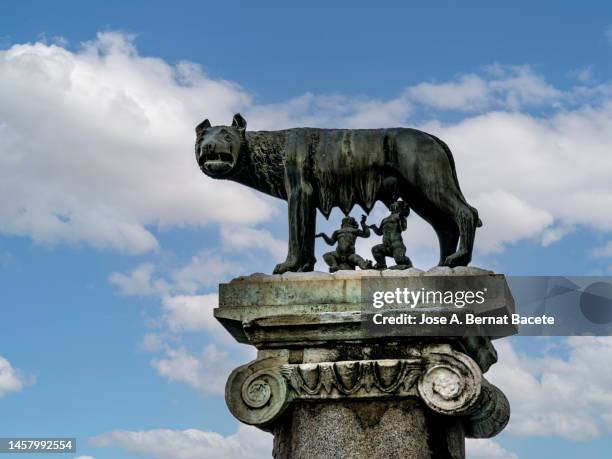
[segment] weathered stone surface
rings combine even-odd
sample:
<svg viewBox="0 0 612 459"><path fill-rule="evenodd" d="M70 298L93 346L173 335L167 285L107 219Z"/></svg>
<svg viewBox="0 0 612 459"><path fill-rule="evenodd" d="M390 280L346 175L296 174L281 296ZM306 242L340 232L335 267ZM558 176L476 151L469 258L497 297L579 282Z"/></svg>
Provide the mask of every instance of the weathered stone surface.
<svg viewBox="0 0 612 459"><path fill-rule="evenodd" d="M259 347L278 347L299 337L304 343L309 340L328 341L365 340L377 337L362 326L363 296L366 283L370 289L374 279L381 282L380 289L408 288L417 291L434 287L445 290L449 280L456 283L459 276L450 268L437 269L447 274L434 276L414 269L399 271L338 271L332 275L318 272L288 274L269 276L265 275L249 276L220 286L219 307L215 311L215 316L240 342L253 344ZM483 313L508 311L514 307L507 289L499 289L498 293L490 290L487 302L478 306ZM483 279L501 285L506 283L503 275L485 274L467 267L473 274L462 274L467 286ZM428 333L425 328L408 330L423 336L438 332L441 328L434 325ZM457 311L453 305L437 306L441 313Z"/></svg>
<svg viewBox="0 0 612 459"><path fill-rule="evenodd" d="M412 267L404 270L399 270L389 269L381 271L381 277L396 277L417 276L421 276L424 272L423 270L416 268Z"/></svg>
<svg viewBox="0 0 612 459"><path fill-rule="evenodd" d="M370 269L364 270L339 270L333 274L334 279L341 280L360 279L364 277L380 277L382 273L378 270Z"/></svg>
<svg viewBox="0 0 612 459"><path fill-rule="evenodd" d="M424 272L423 275L426 276L452 275L452 270L450 267L444 266L436 266Z"/></svg>
<svg viewBox="0 0 612 459"><path fill-rule="evenodd" d="M459 266L452 268L445 266L436 266L424 272L423 275L428 276L458 276L487 275L494 274L494 272L489 270L472 266Z"/></svg>
<svg viewBox="0 0 612 459"><path fill-rule="evenodd" d="M428 411L418 400L410 399L401 400L327 402L325 403L300 403L275 427L274 458L309 459L313 458L374 459L408 458L415 459L459 459L464 457L464 439L461 424L456 420L446 421ZM442 431L442 435L435 431Z"/></svg>
<svg viewBox="0 0 612 459"><path fill-rule="evenodd" d="M484 269L478 267L470 266L458 266L451 269L451 274L459 276L478 275L485 275L494 274L493 271Z"/></svg>
<svg viewBox="0 0 612 459"><path fill-rule="evenodd" d="M330 280L334 279L333 275L330 273L318 271L313 271L311 272L288 272L279 277L284 281L309 281L326 280ZM274 275L273 277L278 278L278 275Z"/></svg>
<svg viewBox="0 0 612 459"><path fill-rule="evenodd" d="M266 282L274 282L281 281L282 277L279 275L271 275L257 272L247 276L241 276L230 281L233 282L245 282L249 283Z"/></svg>
<svg viewBox="0 0 612 459"><path fill-rule="evenodd" d="M433 276L451 276L490 275L495 273L489 270L473 266L460 266L453 268L442 266L436 266L426 271L413 267L403 270L396 270L392 269L378 270L373 269L363 270L340 270L334 273L328 273L319 271L303 272L288 272L282 275L272 275L261 273L256 273L246 276L241 276L229 281L233 283L243 282L250 283L290 281L311 281L341 279L345 280L356 279L360 279L364 277L405 277L422 275Z"/></svg>

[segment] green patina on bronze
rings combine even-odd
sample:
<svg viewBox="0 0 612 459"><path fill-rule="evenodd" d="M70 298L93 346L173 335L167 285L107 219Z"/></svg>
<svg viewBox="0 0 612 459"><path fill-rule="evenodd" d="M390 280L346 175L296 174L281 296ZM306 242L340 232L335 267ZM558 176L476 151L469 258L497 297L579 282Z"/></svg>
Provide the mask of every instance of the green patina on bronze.
<svg viewBox="0 0 612 459"><path fill-rule="evenodd" d="M208 119L196 127L197 138L195 147L196 159L202 171L212 178L232 180L288 202L289 228L289 248L286 260L275 267L275 274L290 271L312 271L315 263L314 249L315 243L316 209L328 217L333 207L338 207L347 215L356 203L369 213L377 200L389 206L400 198L412 209L432 225L438 236L440 247L439 264L452 267L467 265L471 260L476 227L481 225L476 209L468 204L460 189L452 153L445 143L433 135L411 128L361 129L334 129L298 128L275 131L246 132L246 119L236 114L231 126L212 126Z"/></svg>

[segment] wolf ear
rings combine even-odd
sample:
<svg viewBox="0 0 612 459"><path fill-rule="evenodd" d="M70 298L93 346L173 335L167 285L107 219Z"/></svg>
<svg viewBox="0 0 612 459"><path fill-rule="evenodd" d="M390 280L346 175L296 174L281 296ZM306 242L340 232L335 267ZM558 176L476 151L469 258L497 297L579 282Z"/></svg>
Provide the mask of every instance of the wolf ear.
<svg viewBox="0 0 612 459"><path fill-rule="evenodd" d="M233 118L232 127L243 130L245 130L247 125L246 119L243 117L238 113L236 114L235 114Z"/></svg>
<svg viewBox="0 0 612 459"><path fill-rule="evenodd" d="M195 130L197 135L199 135L206 129L211 127L211 124L209 120L207 119L204 120L204 121L197 126L196 126Z"/></svg>

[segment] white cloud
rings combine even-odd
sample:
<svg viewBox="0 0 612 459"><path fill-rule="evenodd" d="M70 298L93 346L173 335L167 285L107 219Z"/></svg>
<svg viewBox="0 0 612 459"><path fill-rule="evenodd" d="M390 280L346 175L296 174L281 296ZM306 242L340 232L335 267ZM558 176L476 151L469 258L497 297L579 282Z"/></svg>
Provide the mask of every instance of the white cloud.
<svg viewBox="0 0 612 459"><path fill-rule="evenodd" d="M245 113L251 129L275 129L297 126L371 127L413 124L408 119L420 110L449 110L476 114L445 125L435 119L420 126L445 139L455 154L459 178L468 200L480 206L485 226L479 233L477 245L486 250L502 250L505 244L532 237L546 244L563 236L559 229L581 225L603 232L612 231L612 214L600 210L612 207L612 165L608 153L612 145L612 91L608 82L594 87L585 85L563 92L526 66L489 65L479 74L460 75L448 82L416 84L388 101L340 94L304 94L272 105L255 104L250 94L235 83L211 79L194 64L185 62L172 66L160 59L139 56L130 37L117 33L104 33L76 52L43 43L16 45L0 53L0 84L5 89L0 95L0 167L6 176L0 187L0 232L28 236L41 243L81 242L133 252L143 252L159 248L151 228L204 225L212 222L235 228L268 220L280 207L273 200L233 183L204 178L193 160L193 126L206 115L214 124L228 123L235 110ZM277 259L283 245L265 230L248 227L223 238L228 246L267 248ZM543 113L536 116L518 111L543 107Z"/></svg>
<svg viewBox="0 0 612 459"><path fill-rule="evenodd" d="M212 251L205 250L200 252L193 256L189 262L182 267L172 272L171 276L174 291L190 293L194 293L203 287L216 286L219 282L230 279L237 276L243 269L240 264L229 260Z"/></svg>
<svg viewBox="0 0 612 459"><path fill-rule="evenodd" d="M390 100L369 99L362 97L353 97L339 94L329 95L317 95L309 93L282 102L264 105L253 105L248 109L250 129L280 129L301 126L327 127L370 128L399 125L405 122L412 109L411 104L405 94Z"/></svg>
<svg viewBox="0 0 612 459"><path fill-rule="evenodd" d="M473 204L478 208L481 218L486 219L487 224L478 231L478 247L484 252L498 252L503 250L503 244L517 241L521 239L530 238L540 235L553 223L554 219L552 215L545 210L534 208L527 202L510 193L500 190L496 190L489 193L482 193L473 199Z"/></svg>
<svg viewBox="0 0 612 459"><path fill-rule="evenodd" d="M140 344L140 350L147 352L156 352L167 348L166 340L167 338L164 333L148 332L143 337Z"/></svg>
<svg viewBox="0 0 612 459"><path fill-rule="evenodd" d="M470 459L519 459L516 454L505 449L498 443L489 439L466 439L466 457Z"/></svg>
<svg viewBox="0 0 612 459"><path fill-rule="evenodd" d="M155 266L150 263L144 263L133 269L129 274L117 273L112 273L109 277L109 282L119 288L122 294L127 295L157 295L166 293L169 289L168 283L162 279L153 279L152 276L155 270Z"/></svg>
<svg viewBox="0 0 612 459"><path fill-rule="evenodd" d="M164 313L162 317L171 334L146 334L141 347L145 350L162 353L150 361L151 365L159 375L172 382L184 383L205 395L223 395L226 380L232 370L256 357L256 349L239 343L220 325L213 315L212 309L216 304L216 295L203 295L201 296L181 296L173 298L168 302L164 301ZM206 331L214 344L208 344L198 353L193 353L182 344L177 333L186 331Z"/></svg>
<svg viewBox="0 0 612 459"><path fill-rule="evenodd" d="M434 83L421 83L410 88L407 91L410 98L424 105L437 109L468 111L480 110L486 108L491 102L489 91L487 84L481 77L472 74L460 77L458 82Z"/></svg>
<svg viewBox="0 0 612 459"><path fill-rule="evenodd" d="M549 227L543 232L541 240L542 246L546 247L560 240L565 236L575 231L575 227L567 225L561 225Z"/></svg>
<svg viewBox="0 0 612 459"><path fill-rule="evenodd" d="M407 89L406 93L409 100L434 109L466 112L481 111L487 109L503 109L518 110L525 107L554 103L562 96L561 92L549 84L539 75L535 73L527 66L502 66L498 64L486 68L488 75L484 76L473 74L462 75L455 81L439 83L421 83Z"/></svg>
<svg viewBox="0 0 612 459"><path fill-rule="evenodd" d="M3 175L0 192L0 232L28 236L41 243L86 242L97 247L109 247L130 252L143 252L157 248L157 241L147 227L202 225L212 222L256 222L270 217L273 207L250 190L228 182L215 182L203 176L196 166L193 153L194 127L204 114L216 120L228 122L234 113L249 104L250 96L234 83L208 78L195 64L183 63L172 66L159 59L139 56L128 36L117 33L100 33L97 38L75 53L58 46L41 43L16 45L0 53L0 165Z"/></svg>
<svg viewBox="0 0 612 459"><path fill-rule="evenodd" d="M247 360L254 358L254 351L236 342L214 317L213 310L218 304L218 297L217 293L201 294L193 294L202 288L215 284L230 273L236 272L240 267L209 252L200 252L184 265L165 273L164 277L156 273L153 264L143 264L135 268L129 274L113 273L108 280L118 287L124 295L157 295L161 302L161 312L152 322L155 330L145 334L140 344L140 350L159 354L151 362L152 367L163 377L171 381L185 383L206 395L215 395L222 394L226 378L234 368L245 362L237 362L230 358L230 350ZM205 347L199 354L195 355L182 344L181 333L194 331L205 332L214 343Z"/></svg>
<svg viewBox="0 0 612 459"><path fill-rule="evenodd" d="M30 382L24 378L18 370L16 370L6 358L0 356L0 398L12 392L19 392L24 386Z"/></svg>
<svg viewBox="0 0 612 459"><path fill-rule="evenodd" d="M192 257L188 263L166 273L164 277L156 273L155 266L150 263L141 264L127 274L115 272L109 276L109 282L119 288L121 293L127 295L156 295L161 301L161 320L154 320L154 325L162 330L145 335L142 344L143 350L157 350L165 348L165 343L169 333L174 334L189 331L205 331L213 334L215 338L221 340L228 335L212 314L218 303L217 293L193 294L204 287L209 287L239 271L240 267L208 252L202 252Z"/></svg>
<svg viewBox="0 0 612 459"><path fill-rule="evenodd" d="M229 251L247 251L250 249L262 249L266 251L275 259L279 260L284 259L287 249L287 243L274 237L269 231L245 227L223 228L221 232L223 247Z"/></svg>
<svg viewBox="0 0 612 459"><path fill-rule="evenodd" d="M612 208L612 163L609 159L609 152L612 145L612 102L598 107L585 107L572 111L560 111L548 118L541 118L519 113L493 112L465 119L457 123L444 126L435 123L427 126L437 135L443 138L452 146L463 191L470 201L479 209L484 225L477 233L477 246L485 250L499 250L504 244L526 238L536 237L546 243L550 242L551 228L569 228L580 225L604 232L612 231L612 214L601 209Z"/></svg>
<svg viewBox="0 0 612 459"><path fill-rule="evenodd" d="M96 459L92 456L79 456L74 459Z"/></svg>
<svg viewBox="0 0 612 459"><path fill-rule="evenodd" d="M180 295L163 297L162 306L166 323L172 331L203 331L216 332L222 328L213 316L213 310L218 304L218 294L206 294L204 295Z"/></svg>
<svg viewBox="0 0 612 459"><path fill-rule="evenodd" d="M492 79L489 83L490 91L498 97L504 109L518 110L524 107L544 105L545 104L553 104L561 98L562 92L547 83L542 76L538 75L528 66L505 66L496 65L488 67L489 72L497 77Z"/></svg>
<svg viewBox="0 0 612 459"><path fill-rule="evenodd" d="M159 374L173 382L182 382L196 389L205 395L223 395L227 378L232 370L241 364L232 360L228 352L221 350L215 345L211 344L204 347L199 357L194 355L184 348L166 350L165 357L152 360L151 364L157 370Z"/></svg>
<svg viewBox="0 0 612 459"><path fill-rule="evenodd" d="M215 286L220 282L236 277L243 269L240 264L232 261L211 250L203 250L192 256L188 262L175 268L167 269L165 273L160 273L154 263L144 263L137 266L127 273L114 272L110 274L108 279L111 284L117 287L122 294L143 296L147 295L168 296L178 293L188 293L192 294L205 287ZM240 233L236 238L241 244L250 241L251 246L259 244L274 243L271 237L266 237L266 233L262 232L263 237L256 241L254 236L246 233L247 239L241 239ZM255 233L256 238L260 233Z"/></svg>
<svg viewBox="0 0 612 459"><path fill-rule="evenodd" d="M193 429L181 430L159 429L144 431L136 431L116 430L93 437L89 441L96 447L118 447L132 453L141 454L157 459L262 459L270 457L272 450L271 435L253 427L240 425L236 433L224 437L218 433Z"/></svg>
<svg viewBox="0 0 612 459"><path fill-rule="evenodd" d="M561 350L567 353L567 357L559 357L558 353L546 352L540 357L530 357L516 353L507 340L496 344L501 361L490 370L490 380L500 387L508 397L512 411L511 420L507 428L508 433L521 436L555 436L577 441L591 440L607 432L611 433L609 421L612 410L612 395L609 390L612 385L612 366L607 363L612 361L612 337L574 337L564 340Z"/></svg>

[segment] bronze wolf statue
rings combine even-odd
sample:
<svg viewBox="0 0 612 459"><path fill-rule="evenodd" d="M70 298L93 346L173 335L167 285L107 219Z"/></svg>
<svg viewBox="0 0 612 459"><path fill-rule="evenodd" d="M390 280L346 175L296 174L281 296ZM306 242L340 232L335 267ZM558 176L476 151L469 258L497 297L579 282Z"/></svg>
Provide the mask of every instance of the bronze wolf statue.
<svg viewBox="0 0 612 459"><path fill-rule="evenodd" d="M366 129L333 129L297 128L274 131L246 131L246 120L239 114L235 114L231 126L212 126L207 119L196 127L195 157L201 170L211 178L232 180L288 202L289 244L287 259L275 267L274 274L290 271L312 271L316 260L314 255L316 214L318 208L327 218L333 207L338 207L347 215L357 203L368 213L379 199L388 206L399 198L406 202L414 211L432 225L438 236L440 249L439 265L454 266L467 265L471 260L476 227L481 226L477 210L468 204L462 193L458 182L452 153L445 143L431 134L408 128Z"/></svg>

